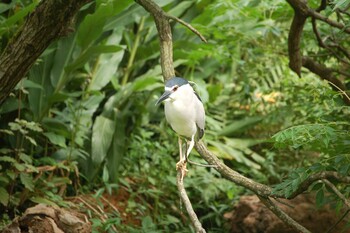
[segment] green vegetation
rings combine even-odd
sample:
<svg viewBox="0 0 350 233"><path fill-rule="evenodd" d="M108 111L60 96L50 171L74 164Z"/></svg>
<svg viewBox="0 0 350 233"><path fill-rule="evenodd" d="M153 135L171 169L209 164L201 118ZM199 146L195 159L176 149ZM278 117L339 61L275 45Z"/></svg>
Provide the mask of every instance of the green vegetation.
<svg viewBox="0 0 350 233"><path fill-rule="evenodd" d="M158 37L154 21L143 8L131 1L100 0L83 6L78 16L76 29L71 34L52 43L33 66L28 74L0 107L0 228L35 202L69 207L76 206L70 198L84 194L95 196L97 205L103 205L102 197L111 194L112 198L124 204L122 211L109 211L107 221L103 221L84 205L80 207L90 214L95 232L104 231L113 232L115 227L122 232L188 232L189 224L186 211L182 207L177 193L175 165L178 159L177 137L164 120L163 108L153 105L163 88ZM348 177L350 171L350 107L345 105L339 92L333 90L328 82L305 70L301 79L288 68L287 38L294 10L284 1L252 0L180 1L158 1L165 11L190 23L208 39L207 45L184 26L173 23L174 63L176 74L195 82L195 87L204 102L207 116L204 140L209 149L233 169L254 180L274 187L274 192L288 197L312 174L322 171L335 171ZM223 214L229 211L240 196L250 192L224 179L215 169L190 166L185 185L193 205L204 227L212 232L224 232L227 227ZM0 47L2 51L23 23L26 14L34 9L38 1L16 0L10 4L0 3L0 33L3 38ZM310 26L305 28L303 46L321 62L340 70L348 69L318 47ZM339 212L343 205L342 200L320 182L309 188L315 192L318 205L333 203ZM333 182L346 199L350 197L350 186ZM334 9L344 7L349 1L334 1ZM203 163L199 155L193 152L190 159ZM321 32L327 32L330 27L319 25ZM347 35L338 30L339 40ZM343 76L345 84L349 86L349 77ZM347 47L350 41L345 41L341 46ZM318 5L317 1L311 1L310 6ZM331 8L327 13L333 17Z"/></svg>

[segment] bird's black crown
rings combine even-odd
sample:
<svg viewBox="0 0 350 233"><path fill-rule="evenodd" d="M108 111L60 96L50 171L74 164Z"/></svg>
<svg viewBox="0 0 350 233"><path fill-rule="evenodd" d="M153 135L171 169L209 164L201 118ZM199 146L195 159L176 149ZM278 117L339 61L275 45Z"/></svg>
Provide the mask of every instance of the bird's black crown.
<svg viewBox="0 0 350 233"><path fill-rule="evenodd" d="M186 79L179 77L174 77L172 78L165 83L165 86L168 87L172 87L176 85L180 87L181 86L189 83L188 82Z"/></svg>

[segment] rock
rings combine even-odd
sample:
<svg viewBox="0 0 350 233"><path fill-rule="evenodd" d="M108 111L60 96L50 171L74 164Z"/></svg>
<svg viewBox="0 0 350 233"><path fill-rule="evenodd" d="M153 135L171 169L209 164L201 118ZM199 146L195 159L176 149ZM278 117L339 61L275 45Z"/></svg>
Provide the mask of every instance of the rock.
<svg viewBox="0 0 350 233"><path fill-rule="evenodd" d="M296 231L287 226L268 209L261 203L258 197L254 195L242 196L232 212L225 213L224 217L230 221L231 233L296 233ZM315 203L315 197L311 195L300 195L292 200L281 200L282 203L274 201L279 207L295 220L312 232L320 233L325 232L333 226L341 218L341 214L337 215L334 210L328 206L318 209ZM349 218L345 218L330 232L350 232L350 230L346 231L343 231L348 219Z"/></svg>
<svg viewBox="0 0 350 233"><path fill-rule="evenodd" d="M23 216L15 218L11 224L4 229L3 229L2 233L25 233L23 232L34 233L91 233L91 224L86 219L84 215L75 211L63 209L64 208L55 207L42 204L39 204L35 206L27 209L23 215Z"/></svg>

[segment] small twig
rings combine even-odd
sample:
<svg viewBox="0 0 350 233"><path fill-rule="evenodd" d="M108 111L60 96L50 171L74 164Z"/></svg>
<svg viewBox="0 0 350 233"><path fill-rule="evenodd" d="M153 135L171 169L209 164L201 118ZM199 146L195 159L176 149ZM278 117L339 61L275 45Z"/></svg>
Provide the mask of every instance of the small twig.
<svg viewBox="0 0 350 233"><path fill-rule="evenodd" d="M197 233L204 233L206 232L204 228L202 226L196 214L193 209L192 205L189 199L184 186L184 176L186 172L186 162L184 162L177 165L177 185L180 197L185 206L191 221Z"/></svg>
<svg viewBox="0 0 350 233"><path fill-rule="evenodd" d="M348 209L338 220L337 222L328 229L326 233L331 233L336 226L345 218L350 211L350 209Z"/></svg>
<svg viewBox="0 0 350 233"><path fill-rule="evenodd" d="M327 80L326 81L334 87L340 92L350 101L350 98L348 94L343 90L333 83L331 81Z"/></svg>
<svg viewBox="0 0 350 233"><path fill-rule="evenodd" d="M190 164L201 167L212 168L216 168L217 166L218 165L207 164L203 164L195 162L191 160L187 159L187 162Z"/></svg>
<svg viewBox="0 0 350 233"><path fill-rule="evenodd" d="M91 205L85 201L80 197L76 198L80 201L91 210L99 217L101 221L105 223L107 221L108 217L100 207L98 206L96 207L100 210L98 210ZM114 232L118 232L115 226L113 225L111 226Z"/></svg>
<svg viewBox="0 0 350 233"><path fill-rule="evenodd" d="M350 28L349 28L345 25L342 23L332 20L318 12L310 8L308 8L308 15L314 18L322 21L330 25L331 26L339 29L346 33L350 34Z"/></svg>
<svg viewBox="0 0 350 233"><path fill-rule="evenodd" d="M207 43L207 41L203 35L191 25L190 24L186 22L181 19L166 13L165 15L170 19L171 19L183 25L189 29L200 38L203 42Z"/></svg>
<svg viewBox="0 0 350 233"><path fill-rule="evenodd" d="M277 198L274 198L275 201L292 209L296 208L295 207L288 203Z"/></svg>
<svg viewBox="0 0 350 233"><path fill-rule="evenodd" d="M322 179L322 183L323 181L327 186L331 188L334 193L342 200L349 210L350 208L350 202L335 186L335 185L328 180L326 179Z"/></svg>
<svg viewBox="0 0 350 233"><path fill-rule="evenodd" d="M120 213L118 209L107 199L101 195L100 198L108 204L114 211L120 215Z"/></svg>
<svg viewBox="0 0 350 233"><path fill-rule="evenodd" d="M106 220L104 216L95 208L87 202L82 199L81 197L77 197L78 200L80 201L91 210L103 221L105 222Z"/></svg>

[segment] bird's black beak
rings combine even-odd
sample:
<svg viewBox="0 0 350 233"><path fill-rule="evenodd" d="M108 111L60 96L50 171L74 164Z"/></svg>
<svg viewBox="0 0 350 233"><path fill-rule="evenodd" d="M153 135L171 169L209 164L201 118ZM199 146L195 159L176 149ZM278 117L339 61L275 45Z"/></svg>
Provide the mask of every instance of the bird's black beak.
<svg viewBox="0 0 350 233"><path fill-rule="evenodd" d="M168 98L172 92L170 91L165 91L159 99L157 100L156 105L160 104L162 102Z"/></svg>

